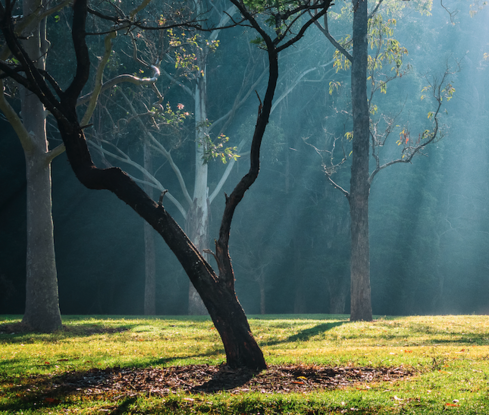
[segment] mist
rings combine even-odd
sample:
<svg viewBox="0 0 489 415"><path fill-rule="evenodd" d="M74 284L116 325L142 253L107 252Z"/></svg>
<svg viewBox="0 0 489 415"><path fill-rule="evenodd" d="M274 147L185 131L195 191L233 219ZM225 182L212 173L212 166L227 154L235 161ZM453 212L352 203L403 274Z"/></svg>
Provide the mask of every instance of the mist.
<svg viewBox="0 0 489 415"><path fill-rule="evenodd" d="M403 8L379 8L384 20L396 19L392 36L408 51L402 61L402 76L389 82L385 93L377 91L371 100L377 107L370 120L383 132L393 117L392 132L378 153L382 164L401 157L408 130L410 140L416 140L433 124L429 116L435 105L423 88L447 72L455 91L452 98L443 102L439 119L441 135L407 163L399 163L379 171L372 182L369 201L370 269L373 314L380 315L459 314L489 314L489 187L488 183L489 117L489 8L457 1L430 4L403 1ZM316 27L310 28L297 46L280 54L280 77L273 110L262 147L260 175L237 209L231 230L230 248L239 300L247 314L331 313L350 313L350 219L348 198L327 179L344 189L349 190L352 144L347 135L352 131L350 69L335 67L334 47ZM144 313L145 259L143 220L108 192L85 189L76 179L64 153L54 159L52 167L53 213L60 307L63 314L110 314L139 315ZM236 27L219 32L219 46L206 58L207 119L217 126L210 128L209 137L217 144L221 133L230 139L221 148L243 145L236 160L226 155L207 156L209 196L229 168L229 177L212 201L208 200L209 222L206 247L214 250L225 201L224 193L229 194L248 167L248 150L259 103L254 90L262 97L266 86L260 76L267 70L263 51L256 46L252 30ZM20 314L24 311L26 262L25 166L22 148L7 120L1 115L0 160L0 314ZM195 104L182 87L162 76L157 85L175 114L179 114L178 128L157 127L182 175L178 179L169 161L155 151L152 171L175 200L185 200L184 180L192 198L196 185ZM91 147L97 166L116 165L143 181L142 171L120 159L121 153L143 166L142 129L129 121L122 97L108 94L90 129L91 140L109 140L102 147L120 155L118 159ZM163 239L155 237L156 315L175 315L188 313L189 281ZM351 22L340 1L330 10L329 31L338 41L351 34ZM163 204L185 230L190 226L182 214L190 210L182 201L180 208L165 194ZM134 103L144 102L151 90L128 86ZM53 122L48 116L48 135L51 147L61 142ZM53 59L58 59L63 47L61 34L53 32ZM176 77L174 61L161 63L172 77ZM113 71L127 64L122 53ZM192 78L187 74L178 82L190 86ZM162 189L156 188L153 198L157 201ZM389 77L392 65L381 68ZM217 123L231 111L232 117ZM243 103L234 109L238 96ZM211 255L208 263L216 265Z"/></svg>

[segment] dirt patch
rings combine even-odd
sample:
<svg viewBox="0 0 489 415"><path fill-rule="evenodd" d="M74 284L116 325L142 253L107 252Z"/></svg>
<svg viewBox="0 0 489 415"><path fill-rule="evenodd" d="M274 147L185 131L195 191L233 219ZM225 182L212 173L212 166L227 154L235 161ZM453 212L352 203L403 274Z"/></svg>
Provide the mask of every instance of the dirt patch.
<svg viewBox="0 0 489 415"><path fill-rule="evenodd" d="M212 393L225 390L234 393L252 392L271 393L308 392L316 390L343 388L356 385L364 389L369 389L368 383L397 380L413 375L412 371L402 368L340 367L329 367L310 365L289 365L271 366L265 371L257 374L247 370L233 370L226 366L192 365L188 366L165 368L130 369L124 368L93 369L87 372L70 372L53 381L52 387L59 393L82 393L86 395L109 395L132 396L142 394L162 396L177 392L196 393Z"/></svg>

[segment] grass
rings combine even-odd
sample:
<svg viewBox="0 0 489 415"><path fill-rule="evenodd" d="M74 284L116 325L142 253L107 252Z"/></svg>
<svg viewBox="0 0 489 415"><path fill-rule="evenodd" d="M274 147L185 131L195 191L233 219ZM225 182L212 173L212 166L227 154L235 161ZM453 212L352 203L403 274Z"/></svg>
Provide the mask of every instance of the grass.
<svg viewBox="0 0 489 415"><path fill-rule="evenodd" d="M221 364L224 360L223 349L218 335L210 320L205 318L126 318L121 316L65 317L64 324L67 329L53 334L0 333L0 414L101 414L105 413L116 414L320 414L326 413L379 414L489 414L489 321L487 316L425 316L390 318L379 318L372 322L350 323L345 315L269 315L265 316L250 316L251 327L262 348L268 364L294 363L339 366L403 367L412 369L416 375L406 380L360 384L338 390L299 394L230 393L224 392L207 395L191 395L178 393L163 397L144 396L122 397L107 395L86 396L83 392L46 399L43 390L51 380L67 372L85 372L95 368L118 367L164 367L194 364ZM19 322L21 317L0 316L0 332L2 324Z"/></svg>

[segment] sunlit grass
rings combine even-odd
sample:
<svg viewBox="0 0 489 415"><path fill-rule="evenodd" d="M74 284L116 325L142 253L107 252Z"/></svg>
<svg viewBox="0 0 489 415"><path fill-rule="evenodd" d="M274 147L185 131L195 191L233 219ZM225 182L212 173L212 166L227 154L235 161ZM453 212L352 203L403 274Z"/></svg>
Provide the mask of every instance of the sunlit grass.
<svg viewBox="0 0 489 415"><path fill-rule="evenodd" d="M167 397L146 397L120 398L111 396L86 399L82 396L60 397L61 404L23 399L25 390L40 380L72 371L85 371L95 368L118 367L164 367L193 364L218 364L224 361L222 345L212 322L206 318L179 318L67 317L63 320L66 330L51 334L0 334L0 413L112 413L167 413L263 414L342 413L432 413L489 414L489 319L485 316L425 316L390 318L378 318L372 322L349 323L347 316L309 315L302 316L250 316L250 325L263 350L268 364L299 363L335 366L383 366L412 368L417 374L408 380L375 383L336 390L304 394L274 395L252 393L236 395L224 392L212 395L188 395L178 394ZM14 318L0 317L0 324L21 321Z"/></svg>

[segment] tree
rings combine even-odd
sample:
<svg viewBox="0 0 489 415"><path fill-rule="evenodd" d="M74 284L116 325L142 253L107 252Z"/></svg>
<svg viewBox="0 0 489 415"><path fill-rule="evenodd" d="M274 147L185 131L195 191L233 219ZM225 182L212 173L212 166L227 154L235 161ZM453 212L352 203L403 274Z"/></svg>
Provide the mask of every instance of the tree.
<svg viewBox="0 0 489 415"><path fill-rule="evenodd" d="M65 146L61 144L50 150L46 132L46 123L47 111L37 97L25 88L20 87L21 114L29 115L20 117L5 98L6 87L0 78L0 109L14 128L23 148L26 160L27 210L26 302L23 323L35 331L52 332L61 328L61 316L59 308L58 286L53 231L51 188L51 163L53 159L64 152ZM15 32L21 34L23 49L41 72L45 71L49 44L47 37L47 18L67 6L70 2L64 1L51 7L51 3L43 4L36 0L23 1L23 19L15 24ZM84 117L89 120L97 102L98 95L92 93ZM5 44L0 56L4 60L10 58L10 51ZM127 77L122 77L116 80L111 80L112 84L129 81ZM144 83L139 78L132 76L129 82Z"/></svg>
<svg viewBox="0 0 489 415"><path fill-rule="evenodd" d="M351 227L350 285L351 307L350 321L372 321L372 312L370 278L370 253L368 212L370 188L374 178L380 170L397 163L410 163L414 156L439 137L439 123L438 118L443 99L451 99L454 89L448 78L451 73L448 67L440 80L434 79L424 90L431 90L435 101L435 111L430 112L427 117L433 121L433 130L426 130L413 140L406 126L400 133L398 144L402 146L401 158L383 163L379 156L379 152L394 129L396 118L385 117L385 131L380 133L377 122L373 121L371 115L378 111L372 100L376 92L385 92L389 82L406 74L410 70L401 69L403 55L407 54L407 50L401 46L397 40L390 38L392 30L388 27L396 22L392 19L385 23L377 12L383 0L380 0L369 15L367 1L353 0L353 29L351 41L339 42L329 33L327 15L324 20L324 25L316 24L323 33L337 49L335 53L338 58L337 67L351 68L351 99L353 131L347 135L351 142L351 164L350 185L349 192L336 183L331 177L339 166L330 159L330 163L323 164L329 181L347 197L350 209ZM387 64L395 71L393 76L378 73L382 66ZM375 163L373 171L369 171L370 149ZM373 56L369 56L368 51L369 42L374 50ZM348 157L344 154L340 164L344 163ZM351 44L352 48L351 54L345 49Z"/></svg>
<svg viewBox="0 0 489 415"><path fill-rule="evenodd" d="M88 126L80 124L76 110L78 98L89 78L90 70L90 56L86 41L87 31L86 24L89 8L86 0L77 0L73 6L72 38L76 61L76 69L73 79L67 88L63 90L48 72L41 72L36 68L32 59L25 53L14 30L13 19L13 4L9 1L0 6L0 26L8 47L15 60L10 63L0 60L0 69L7 75L34 93L55 118L72 168L77 178L88 188L96 190L108 189L126 203L155 229L161 235L178 259L203 301L223 341L228 365L232 367L244 367L255 370L267 368L262 352L252 334L244 312L237 299L234 287L234 274L228 249L231 224L235 209L258 176L260 163L260 146L268 121L278 76L278 53L297 42L311 25L326 12L330 2L294 5L278 9L273 16L276 23L273 39L244 5L236 0L231 0L243 16L261 37L267 53L269 64L269 79L264 99L260 104L251 146L249 171L241 179L231 194L227 196L214 256L218 270L217 275L184 232L163 207L163 193L157 202L153 201L125 172L118 168L99 169L94 165L87 144L84 131ZM291 26L312 7L320 11L299 28L296 33L291 34ZM113 19L118 29L132 21ZM286 25L287 19L292 23Z"/></svg>
<svg viewBox="0 0 489 415"><path fill-rule="evenodd" d="M59 308L57 276L53 232L51 189L51 161L64 151L62 144L49 151L46 133L45 108L35 95L25 88L21 88L21 112L24 116L20 117L6 100L4 83L0 78L0 108L15 130L24 150L26 165L27 197L27 247L26 270L26 302L23 323L35 330L45 332L52 332L61 328L61 316ZM25 0L23 4L23 15L28 17L15 27L23 37L22 45L26 54L32 58L37 70L45 71L48 46L46 35L46 17L68 4L64 2L46 11L38 0ZM0 54L3 59L8 58L9 52L5 47Z"/></svg>

